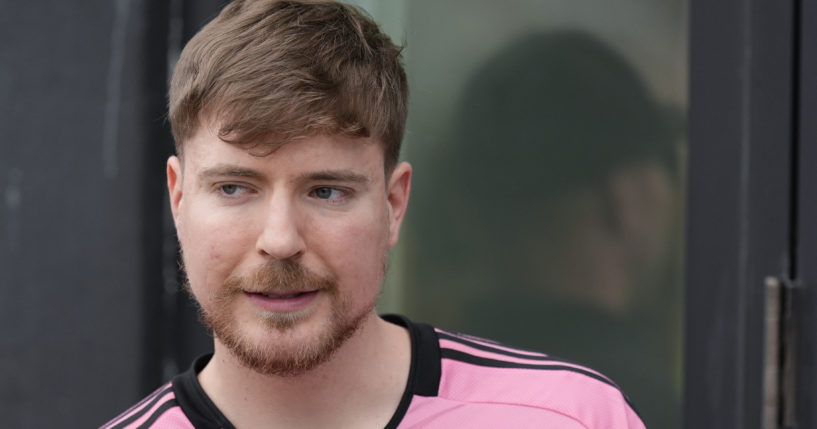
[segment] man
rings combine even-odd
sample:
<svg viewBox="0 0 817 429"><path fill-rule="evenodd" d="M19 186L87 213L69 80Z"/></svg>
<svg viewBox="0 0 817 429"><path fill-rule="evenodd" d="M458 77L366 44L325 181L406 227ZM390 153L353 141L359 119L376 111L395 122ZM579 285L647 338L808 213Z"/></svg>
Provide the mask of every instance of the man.
<svg viewBox="0 0 817 429"><path fill-rule="evenodd" d="M167 164L168 188L189 287L214 338L214 354L199 358L187 372L179 375L104 427L230 428L521 427L580 428L643 428L639 419L615 384L592 370L536 353L512 349L492 342L446 332L396 316L379 317L373 310L385 270L388 249L395 245L408 202L412 170L408 163L397 163L406 116L407 86L398 48L370 20L355 9L337 3L259 0L232 2L185 47L174 73L170 91L170 117L178 153Z"/></svg>

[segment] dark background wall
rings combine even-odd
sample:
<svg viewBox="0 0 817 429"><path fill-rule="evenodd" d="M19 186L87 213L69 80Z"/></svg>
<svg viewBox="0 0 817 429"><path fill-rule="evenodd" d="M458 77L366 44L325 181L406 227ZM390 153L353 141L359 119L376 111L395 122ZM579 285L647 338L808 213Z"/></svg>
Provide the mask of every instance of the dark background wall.
<svg viewBox="0 0 817 429"><path fill-rule="evenodd" d="M206 344L206 337L195 326L188 335L177 335L196 323L188 302L176 289L176 249L165 208L164 163L173 148L164 118L169 40L182 41L193 19L184 19L191 7L179 2L139 0L48 1L0 3L0 247L0 407L6 427L96 427L147 392ZM213 10L215 2L198 2L197 7Z"/></svg>
<svg viewBox="0 0 817 429"><path fill-rule="evenodd" d="M814 265L815 251L815 153L815 39L817 12L814 2L730 0L717 2L693 1L691 5L688 215L686 261L685 426L689 428L811 428L815 427L815 352L817 341L814 321L817 314Z"/></svg>

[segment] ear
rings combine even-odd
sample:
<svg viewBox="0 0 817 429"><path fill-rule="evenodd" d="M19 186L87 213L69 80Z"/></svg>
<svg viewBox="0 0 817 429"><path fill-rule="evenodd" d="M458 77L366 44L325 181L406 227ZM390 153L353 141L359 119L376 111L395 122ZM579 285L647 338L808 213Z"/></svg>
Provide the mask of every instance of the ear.
<svg viewBox="0 0 817 429"><path fill-rule="evenodd" d="M176 156L171 156L167 162L167 183L170 201L170 205L175 224L178 229L179 207L181 203L183 194L182 191L183 186L182 167L180 159Z"/></svg>
<svg viewBox="0 0 817 429"><path fill-rule="evenodd" d="M387 201L389 212L389 249L397 243L401 226L407 207L409 199L411 184L412 169L411 165L405 162L400 162L394 169L389 179Z"/></svg>

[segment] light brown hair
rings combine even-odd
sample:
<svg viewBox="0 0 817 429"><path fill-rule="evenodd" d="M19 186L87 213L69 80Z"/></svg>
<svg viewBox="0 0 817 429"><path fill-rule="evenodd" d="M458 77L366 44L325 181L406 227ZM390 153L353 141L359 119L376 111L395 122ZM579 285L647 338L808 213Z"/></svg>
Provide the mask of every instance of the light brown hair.
<svg viewBox="0 0 817 429"><path fill-rule="evenodd" d="M181 156L184 144L206 120L218 125L217 135L226 142L245 145L259 145L270 151L297 138L322 134L377 138L383 144L385 169L389 172L397 162L406 119L408 91L406 78L400 58L401 48L395 45L365 13L349 5L326 1L237 0L229 4L186 45L173 73L169 94L169 117L177 151Z"/></svg>

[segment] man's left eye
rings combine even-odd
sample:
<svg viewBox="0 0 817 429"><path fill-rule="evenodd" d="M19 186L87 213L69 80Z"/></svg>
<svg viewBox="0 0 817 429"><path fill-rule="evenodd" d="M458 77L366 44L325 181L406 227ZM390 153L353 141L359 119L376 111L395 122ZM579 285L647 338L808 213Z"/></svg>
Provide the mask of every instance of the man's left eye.
<svg viewBox="0 0 817 429"><path fill-rule="evenodd" d="M336 200L341 198L345 195L343 191L335 188L329 187L321 187L313 189L313 195L319 199L332 200Z"/></svg>

